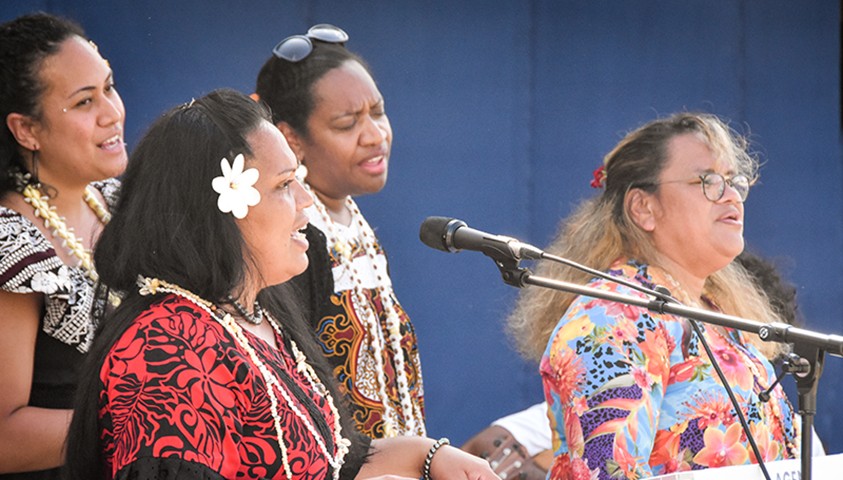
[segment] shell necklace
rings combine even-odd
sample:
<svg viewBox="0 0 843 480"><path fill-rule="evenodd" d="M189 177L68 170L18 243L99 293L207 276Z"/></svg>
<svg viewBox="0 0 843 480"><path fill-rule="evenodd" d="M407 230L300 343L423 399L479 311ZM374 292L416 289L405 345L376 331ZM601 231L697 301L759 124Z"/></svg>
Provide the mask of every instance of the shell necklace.
<svg viewBox="0 0 843 480"><path fill-rule="evenodd" d="M326 399L333 416L333 432L336 455L329 452L324 440L307 416L293 400L291 390L266 365L249 342L242 327L233 319L231 315L210 302L181 287L156 278L149 278L138 276L138 283L140 295L153 295L159 292L170 293L187 299L205 311L227 331L247 353L260 372L265 382L270 403L270 408L281 453L284 471L287 477L292 479L293 475L289 464L288 449L284 441L280 416L278 412L279 402L275 391L280 392L288 407L302 423L316 441L320 450L332 468L334 480L338 480L345 457L351 444L349 440L343 437L340 416L332 397L294 341L289 339L293 356L295 360L297 372L304 376L314 392ZM278 337L282 338L282 332L274 319L270 319L269 323ZM271 317L267 311L263 311L263 317Z"/></svg>
<svg viewBox="0 0 843 480"><path fill-rule="evenodd" d="M384 410L384 430L387 437L402 435L426 435L425 427L420 405L414 401L409 389L409 382L405 368L408 360L401 345L400 317L395 307L393 290L388 283L381 282L376 288L382 303L386 320L388 345L385 339L376 311L367 297L360 274L354 264L352 248L348 241L340 238L337 227L320 198L313 192L309 184L304 185L313 198L314 205L327 229L325 233L328 246L334 251L345 272L351 275L351 300L356 313L364 323L375 361L377 390ZM346 200L345 205L351 214L351 225L357 225L360 233L358 239L367 257L373 261L378 253L375 247L375 235L350 195ZM405 425L403 430L387 392L384 364L384 351L388 347L393 353L397 390ZM376 278L383 280L379 273Z"/></svg>
<svg viewBox="0 0 843 480"><path fill-rule="evenodd" d="M41 193L37 186L31 183L26 183L21 192L26 202L32 206L36 217L42 218L46 227L53 230L53 235L62 239L62 243L72 255L79 260L79 264L89 278L95 282L100 278L94 268L91 256L91 251L85 248L81 241L75 235L72 228L68 227L65 219L57 214L55 207L49 204L49 197ZM111 215L106 209L96 198L90 190L90 187L86 187L83 197L87 204L96 215L100 222L104 225L110 221Z"/></svg>
<svg viewBox="0 0 843 480"><path fill-rule="evenodd" d="M62 239L62 245L66 247L70 254L79 259L79 264L86 276L96 284L99 278L93 264L90 250L86 249L82 243L75 235L72 228L68 227L65 219L57 214L55 206L49 205L49 197L40 193L39 184L31 182L31 175L27 173L16 172L14 176L20 192L23 196L25 201L33 207L35 216L43 219L45 226L53 231L53 235ZM100 222L104 225L110 221L111 215L91 191L91 187L87 185L82 196L86 203L96 215ZM111 305L117 307L120 303L120 296L108 289L108 300Z"/></svg>

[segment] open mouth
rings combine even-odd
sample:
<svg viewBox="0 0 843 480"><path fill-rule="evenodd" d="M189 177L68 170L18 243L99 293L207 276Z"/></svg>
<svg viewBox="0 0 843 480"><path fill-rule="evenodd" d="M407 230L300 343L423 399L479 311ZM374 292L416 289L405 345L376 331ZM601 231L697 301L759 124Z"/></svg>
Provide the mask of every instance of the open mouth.
<svg viewBox="0 0 843 480"><path fill-rule="evenodd" d="M101 148L105 150L111 150L122 149L124 144L123 143L121 134L117 134L105 140L105 141L98 145L100 149Z"/></svg>
<svg viewBox="0 0 843 480"><path fill-rule="evenodd" d="M306 241L306 229L309 223L305 223L304 225L293 232L291 233L291 237L295 239Z"/></svg>
<svg viewBox="0 0 843 480"><path fill-rule="evenodd" d="M736 224L743 224L741 216L738 212L732 212L728 214L723 216L719 220L729 223Z"/></svg>
<svg viewBox="0 0 843 480"><path fill-rule="evenodd" d="M385 154L381 154L367 159L359 163L358 165L363 171L367 172L372 175L379 175L385 172L387 163L386 156Z"/></svg>

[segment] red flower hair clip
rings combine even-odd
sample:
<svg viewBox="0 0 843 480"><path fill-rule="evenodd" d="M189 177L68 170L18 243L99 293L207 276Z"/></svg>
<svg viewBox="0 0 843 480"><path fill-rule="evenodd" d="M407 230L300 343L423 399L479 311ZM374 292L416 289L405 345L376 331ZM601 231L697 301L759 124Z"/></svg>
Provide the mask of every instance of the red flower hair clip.
<svg viewBox="0 0 843 480"><path fill-rule="evenodd" d="M593 179L590 184L592 188L601 188L605 187L607 177L607 173L605 165L602 165L593 171Z"/></svg>

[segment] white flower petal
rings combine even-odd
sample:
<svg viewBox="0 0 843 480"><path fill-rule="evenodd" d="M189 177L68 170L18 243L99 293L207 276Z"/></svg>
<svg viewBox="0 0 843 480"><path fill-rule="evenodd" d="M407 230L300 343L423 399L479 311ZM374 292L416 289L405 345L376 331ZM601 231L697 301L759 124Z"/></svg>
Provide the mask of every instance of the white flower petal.
<svg viewBox="0 0 843 480"><path fill-rule="evenodd" d="M231 195L226 194L229 192L223 192L218 199L218 209L223 213L228 213L232 211L233 206L232 208Z"/></svg>
<svg viewBox="0 0 843 480"><path fill-rule="evenodd" d="M220 176L212 179L212 187L214 191L221 194L225 192L230 189L230 183L224 176Z"/></svg>
<svg viewBox="0 0 843 480"><path fill-rule="evenodd" d="M261 198L260 193L255 188L251 187L246 187L242 193L242 197L246 205L251 206L255 206L260 202Z"/></svg>
<svg viewBox="0 0 843 480"><path fill-rule="evenodd" d="M223 158L220 163L222 172L224 178L229 179L231 176L232 169L227 159Z"/></svg>
<svg viewBox="0 0 843 480"><path fill-rule="evenodd" d="M250 168L239 176L238 180L238 184L242 186L253 186L257 181L259 177L259 171L254 168Z"/></svg>
<svg viewBox="0 0 843 480"><path fill-rule="evenodd" d="M236 156L232 165L232 180L236 180L242 175L244 167L244 157L242 153Z"/></svg>
<svg viewBox="0 0 843 480"><path fill-rule="evenodd" d="M244 219L248 212L248 207L243 203L237 203L232 210L232 214L238 219Z"/></svg>

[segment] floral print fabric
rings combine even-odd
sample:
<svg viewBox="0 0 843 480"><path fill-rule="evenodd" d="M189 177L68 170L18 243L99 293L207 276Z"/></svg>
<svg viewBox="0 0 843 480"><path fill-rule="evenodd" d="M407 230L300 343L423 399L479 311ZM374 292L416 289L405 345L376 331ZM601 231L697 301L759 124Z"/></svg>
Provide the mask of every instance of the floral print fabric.
<svg viewBox="0 0 843 480"><path fill-rule="evenodd" d="M549 474L550 479L638 479L680 471L744 464L757 462L726 393L688 320L610 301L581 296L574 300L551 336L540 366L553 434L554 461ZM793 410L780 386L776 387L767 403L757 396L775 382L775 370L757 349L748 344L744 333L702 325L703 333L736 396L765 462L791 458L799 451ZM608 273L651 287L668 284L657 269L633 261L615 263ZM642 297L642 293L601 278L590 283L591 288Z"/></svg>
<svg viewBox="0 0 843 480"><path fill-rule="evenodd" d="M205 475L211 470L224 478L286 478L267 386L261 373L246 351L206 312L187 300L169 295L142 313L111 348L99 373L102 384L99 406L99 416L107 475L136 479L139 473L150 470L149 463L177 463ZM317 446L319 441L334 449L329 425L333 425L333 415L326 399L311 388L305 376L296 370L295 361L285 348L279 350L248 332L244 332L261 361L291 393L288 402L278 386L273 386L278 403L278 416L294 479L328 478L332 469ZM320 431L322 438L315 438L293 410L289 402ZM282 338L276 336L277 345L284 345Z"/></svg>

